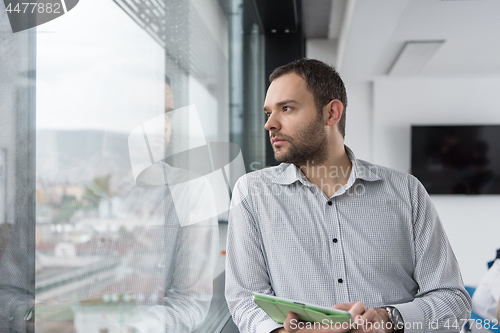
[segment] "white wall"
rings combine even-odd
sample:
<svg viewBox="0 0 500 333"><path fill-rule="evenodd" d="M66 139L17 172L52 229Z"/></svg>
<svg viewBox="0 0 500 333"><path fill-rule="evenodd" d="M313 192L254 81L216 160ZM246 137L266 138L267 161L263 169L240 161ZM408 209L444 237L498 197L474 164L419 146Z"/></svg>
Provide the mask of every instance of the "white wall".
<svg viewBox="0 0 500 333"><path fill-rule="evenodd" d="M373 150L371 138L373 134L373 84L369 82L350 81L346 80L345 84L347 92L348 101L346 109L346 131L345 144L353 150L357 158L371 161L373 160L372 151Z"/></svg>
<svg viewBox="0 0 500 333"><path fill-rule="evenodd" d="M375 81L373 93L373 139L372 162L406 172L410 171L410 125L415 124L500 124L500 78L449 78L403 79L384 78ZM486 271L486 262L493 259L500 244L500 195L490 196L481 196L433 195L432 199L437 209L461 267L464 282L469 285L477 285ZM351 100L357 98L355 90ZM355 144L362 145L362 141Z"/></svg>
<svg viewBox="0 0 500 333"><path fill-rule="evenodd" d="M306 57L313 59L319 59L325 62L335 66L337 63L337 40L321 39L306 39Z"/></svg>
<svg viewBox="0 0 500 333"><path fill-rule="evenodd" d="M355 153L356 157L366 160L372 160L372 148L371 144L372 128L373 106L373 86L372 82L355 80L344 80L348 97L348 105L346 109L346 133L345 142ZM337 40L313 39L306 39L306 58L318 59L336 67L337 59Z"/></svg>

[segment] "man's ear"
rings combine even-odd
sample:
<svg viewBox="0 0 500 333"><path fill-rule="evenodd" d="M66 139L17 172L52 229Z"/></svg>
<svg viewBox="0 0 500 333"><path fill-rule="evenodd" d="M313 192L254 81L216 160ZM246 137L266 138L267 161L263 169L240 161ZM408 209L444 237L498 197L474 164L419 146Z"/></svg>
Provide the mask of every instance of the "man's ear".
<svg viewBox="0 0 500 333"><path fill-rule="evenodd" d="M344 110L344 108L342 102L337 99L331 101L324 107L324 111L328 117L326 125L329 126L333 126L338 123L341 117Z"/></svg>

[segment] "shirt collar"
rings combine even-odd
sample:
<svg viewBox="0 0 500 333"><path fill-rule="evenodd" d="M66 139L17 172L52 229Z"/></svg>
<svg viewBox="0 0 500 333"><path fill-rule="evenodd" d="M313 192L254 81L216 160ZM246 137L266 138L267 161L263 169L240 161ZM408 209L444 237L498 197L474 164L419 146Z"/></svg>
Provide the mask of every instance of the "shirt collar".
<svg viewBox="0 0 500 333"><path fill-rule="evenodd" d="M280 169L277 174L272 181L275 183L283 185L288 185L292 184L297 181L300 181L302 184L307 185L310 183L305 176L296 165L289 163L281 163L279 166Z"/></svg>
<svg viewBox="0 0 500 333"><path fill-rule="evenodd" d="M370 167L366 165L366 162L356 159L356 158L353 152L349 147L345 146L346 153L350 160L353 166L354 174L353 172L354 179L362 179L366 181L372 181L381 180L382 178L372 171Z"/></svg>
<svg viewBox="0 0 500 333"><path fill-rule="evenodd" d="M305 176L297 166L293 164L289 163L282 163L278 168L282 168L274 178L272 182L283 185L288 185L292 184L297 181L301 182L303 185L310 186L314 186ZM348 184L352 184L357 178L362 179L366 181L374 181L382 179L361 161L357 160L352 150L348 147L344 146L347 155L351 162L353 166L353 170L349 177Z"/></svg>

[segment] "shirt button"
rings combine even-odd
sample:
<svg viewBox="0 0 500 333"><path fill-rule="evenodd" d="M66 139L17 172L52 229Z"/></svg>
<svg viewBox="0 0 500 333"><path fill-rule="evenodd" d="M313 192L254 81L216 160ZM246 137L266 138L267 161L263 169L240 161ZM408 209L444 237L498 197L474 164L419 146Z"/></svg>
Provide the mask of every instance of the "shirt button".
<svg viewBox="0 0 500 333"><path fill-rule="evenodd" d="M338 239L337 238L333 238L332 242L333 241L335 243L339 242L338 241Z"/></svg>
<svg viewBox="0 0 500 333"><path fill-rule="evenodd" d="M343 283L343 279L338 279L339 284L340 283Z"/></svg>
<svg viewBox="0 0 500 333"><path fill-rule="evenodd" d="M331 206L332 206L333 203L330 201L328 201L328 205Z"/></svg>

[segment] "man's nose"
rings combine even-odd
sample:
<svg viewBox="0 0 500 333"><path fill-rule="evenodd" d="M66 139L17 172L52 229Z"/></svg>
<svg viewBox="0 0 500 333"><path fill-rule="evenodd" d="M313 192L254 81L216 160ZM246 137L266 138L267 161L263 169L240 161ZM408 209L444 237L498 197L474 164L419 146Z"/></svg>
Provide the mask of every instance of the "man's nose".
<svg viewBox="0 0 500 333"><path fill-rule="evenodd" d="M272 112L269 117L268 117L264 127L268 131L273 129L280 130L280 123L278 118L279 118L276 112Z"/></svg>

